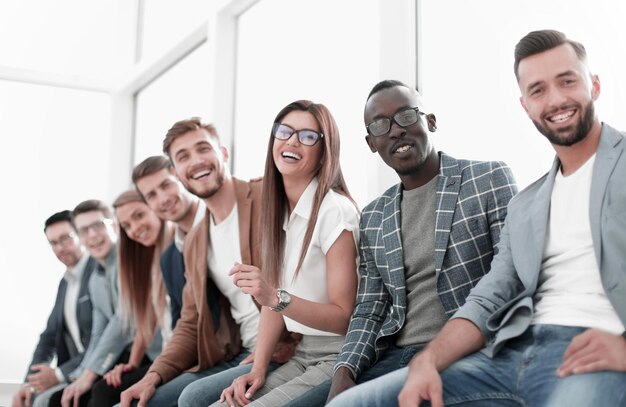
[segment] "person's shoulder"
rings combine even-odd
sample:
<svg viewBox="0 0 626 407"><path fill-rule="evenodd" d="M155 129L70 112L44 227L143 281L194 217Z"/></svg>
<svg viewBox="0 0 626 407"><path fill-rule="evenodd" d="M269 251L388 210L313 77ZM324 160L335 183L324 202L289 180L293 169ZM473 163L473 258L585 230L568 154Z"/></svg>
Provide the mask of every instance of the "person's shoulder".
<svg viewBox="0 0 626 407"><path fill-rule="evenodd" d="M251 196L258 196L260 197L262 191L263 183L263 177L255 177L247 181L247 183L250 189L250 192Z"/></svg>
<svg viewBox="0 0 626 407"><path fill-rule="evenodd" d="M340 213L342 218L351 218L358 217L358 210L355 203L345 195L339 192L330 189L326 194L320 206L320 213L335 212Z"/></svg>
<svg viewBox="0 0 626 407"><path fill-rule="evenodd" d="M369 214L377 212L382 212L383 208L397 197L400 192L401 187L400 183L394 185L389 188L382 194L377 197L371 201L363 208L362 215Z"/></svg>

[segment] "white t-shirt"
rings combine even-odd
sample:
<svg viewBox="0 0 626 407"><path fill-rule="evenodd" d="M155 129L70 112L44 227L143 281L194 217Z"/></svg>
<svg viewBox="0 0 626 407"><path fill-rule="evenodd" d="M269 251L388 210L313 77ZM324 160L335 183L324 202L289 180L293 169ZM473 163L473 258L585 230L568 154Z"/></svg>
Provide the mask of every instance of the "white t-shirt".
<svg viewBox="0 0 626 407"><path fill-rule="evenodd" d="M260 314L251 296L243 293L233 282L233 278L227 275L236 262L241 262L241 258L237 206L236 204L229 215L220 223L216 225L212 216L210 218L210 225L209 229L210 239L208 254L208 266L211 277L222 294L227 297L231 305L231 313L233 318L240 326L240 332L243 346L248 350L252 350L256 345L258 326Z"/></svg>
<svg viewBox="0 0 626 407"><path fill-rule="evenodd" d="M595 254L591 232L589 209L591 184L595 154L574 173L565 178L559 170L556 176L551 198L549 225L538 284L538 288L534 297L535 309L532 323L595 328L618 335L624 331L624 327L607 297L601 282L598 262Z"/></svg>
<svg viewBox="0 0 626 407"><path fill-rule="evenodd" d="M345 230L351 232L358 248L359 220L358 211L348 198L331 190L327 193L322 202L310 244L302 266L294 281L294 277L313 204L314 197L318 184L318 179L314 178L303 193L291 214L285 221L283 227L286 233L286 240L281 287L291 294L310 301L322 303L328 303L326 260L326 254L339 236ZM283 316L288 331L301 333L306 335L339 336L336 334L311 328L287 317Z"/></svg>

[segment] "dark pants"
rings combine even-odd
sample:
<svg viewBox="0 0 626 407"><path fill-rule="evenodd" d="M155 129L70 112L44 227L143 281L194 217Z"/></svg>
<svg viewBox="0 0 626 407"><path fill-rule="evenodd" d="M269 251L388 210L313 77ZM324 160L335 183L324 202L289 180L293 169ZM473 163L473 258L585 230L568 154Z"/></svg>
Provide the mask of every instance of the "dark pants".
<svg viewBox="0 0 626 407"><path fill-rule="evenodd" d="M143 375L139 376L133 383L125 382L125 374L122 377L124 388L114 389L106 385L106 383L101 377L97 380L91 390L82 395L79 400L79 407L95 407L106 406L110 407L119 402L121 392L143 377ZM63 390L59 390L50 397L49 407L61 407L61 401ZM130 375L134 373L145 367L144 374L150 364L150 359L144 356L141 367L135 371L127 373ZM124 351L115 364L123 363L127 363L130 355L129 351ZM106 386L106 389L103 389L95 396L92 392L98 387L103 387ZM116 397L116 402L108 403L108 399L112 400ZM105 391L110 388L110 394Z"/></svg>
<svg viewBox="0 0 626 407"><path fill-rule="evenodd" d="M104 379L97 381L94 385L91 391L91 402L90 407L110 407L120 402L121 391L122 392L141 380L150 367L151 363L150 359L145 355L140 366L135 370L122 374L121 380L122 382L120 387L116 388L109 386Z"/></svg>

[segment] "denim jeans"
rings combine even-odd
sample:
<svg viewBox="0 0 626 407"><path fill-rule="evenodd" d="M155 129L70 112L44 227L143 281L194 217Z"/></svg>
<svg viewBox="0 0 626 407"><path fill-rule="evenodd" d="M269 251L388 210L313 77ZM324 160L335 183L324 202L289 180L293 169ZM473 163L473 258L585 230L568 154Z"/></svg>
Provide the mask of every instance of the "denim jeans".
<svg viewBox="0 0 626 407"><path fill-rule="evenodd" d="M556 370L561 363L563 354L573 337L583 332L585 328L545 325L530 326L523 335L507 343L493 359L480 352L476 352L453 364L442 373L444 404L448 406L478 407L503 406L559 407L608 406L617 407L626 406L626 373L607 371L576 375L560 378L556 376ZM329 406L388 406L397 405L397 397L405 382L409 368L404 368L339 395Z"/></svg>
<svg viewBox="0 0 626 407"><path fill-rule="evenodd" d="M180 375L157 388L155 393L151 399L147 402L147 407L176 407L178 404L178 399L185 387L198 380L208 376L214 375L228 369L239 366L240 362L249 355L249 351L242 351L241 353L229 361L212 367L202 371L193 373L187 372ZM136 401L131 405L136 406ZM115 407L119 407L118 403Z"/></svg>
<svg viewBox="0 0 626 407"><path fill-rule="evenodd" d="M199 406L206 407L219 400L223 389L230 386L234 380L240 376L250 372L253 365L252 363L244 365L237 365L214 374L209 377L207 376L195 381L184 388L178 399L178 407L194 407ZM280 364L270 363L268 367L268 374L280 366Z"/></svg>
<svg viewBox="0 0 626 407"><path fill-rule="evenodd" d="M363 383L367 382L408 365L413 356L422 348L420 347L398 347L392 346L386 350L377 362L371 367L363 372L356 380L357 385ZM328 380L296 399L285 405L284 407L320 407L324 406L331 386L331 381Z"/></svg>

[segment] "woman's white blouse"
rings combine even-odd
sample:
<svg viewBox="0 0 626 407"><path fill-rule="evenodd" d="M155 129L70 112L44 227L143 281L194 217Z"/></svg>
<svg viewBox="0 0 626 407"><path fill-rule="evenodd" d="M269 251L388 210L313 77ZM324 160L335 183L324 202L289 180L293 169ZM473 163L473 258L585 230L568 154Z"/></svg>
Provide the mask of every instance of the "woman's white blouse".
<svg viewBox="0 0 626 407"><path fill-rule="evenodd" d="M342 232L346 230L352 233L357 249L359 233L359 215L357 209L348 198L331 190L327 193L322 202L310 244L302 266L298 275L294 278L313 204L314 197L319 181L314 177L303 193L291 214L285 221L283 227L286 233L286 242L283 267L283 275L281 287L291 294L310 301L328 304L326 254ZM286 326L289 331L301 333L307 335L339 336L333 333L314 329L283 316ZM354 263L358 266L358 253Z"/></svg>

